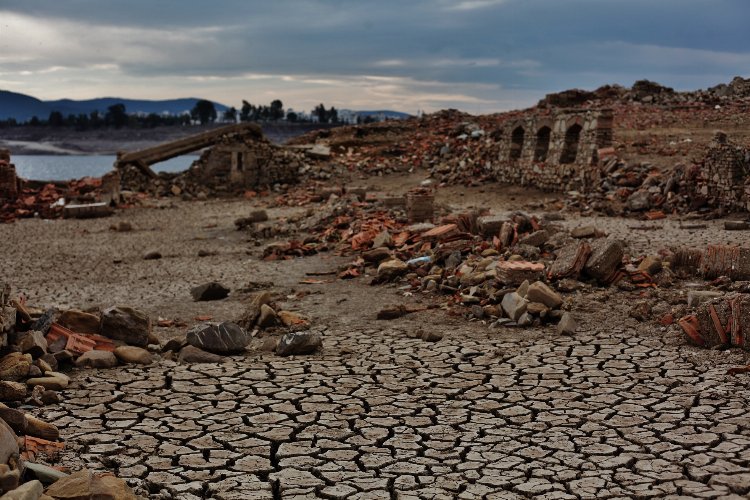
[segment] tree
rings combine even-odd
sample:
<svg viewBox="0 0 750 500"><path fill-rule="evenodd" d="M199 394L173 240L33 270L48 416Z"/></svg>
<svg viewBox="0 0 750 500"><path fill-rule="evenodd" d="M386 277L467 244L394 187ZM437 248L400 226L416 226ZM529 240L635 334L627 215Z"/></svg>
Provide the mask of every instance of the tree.
<svg viewBox="0 0 750 500"><path fill-rule="evenodd" d="M328 113L324 105L322 103L315 107L313 111L313 115L318 117L318 121L321 123L327 123L327 117Z"/></svg>
<svg viewBox="0 0 750 500"><path fill-rule="evenodd" d="M105 124L112 126L116 128L120 128L128 124L128 117L125 105L121 103L117 103L108 107L108 109L105 115Z"/></svg>
<svg viewBox="0 0 750 500"><path fill-rule="evenodd" d="M191 112L191 116L194 120L198 120L202 125L216 121L217 113L214 105L211 101L205 100L198 100Z"/></svg>
<svg viewBox="0 0 750 500"><path fill-rule="evenodd" d="M39 126L41 123L40 119L35 115L30 119L29 124L29 125L34 126Z"/></svg>
<svg viewBox="0 0 750 500"><path fill-rule="evenodd" d="M339 123L338 113L335 107L332 106L328 112L328 122L331 123L335 124Z"/></svg>
<svg viewBox="0 0 750 500"><path fill-rule="evenodd" d="M53 111L49 113L48 122L49 125L55 127L59 127L64 125L64 118L61 112L57 111Z"/></svg>
<svg viewBox="0 0 750 500"><path fill-rule="evenodd" d="M270 118L273 120L279 120L284 117L284 113L283 104L281 100L277 99L271 102L270 107Z"/></svg>
<svg viewBox="0 0 750 500"><path fill-rule="evenodd" d="M251 104L244 100L243 99L242 106L240 112L240 121L246 122L251 120L252 106Z"/></svg>
<svg viewBox="0 0 750 500"><path fill-rule="evenodd" d="M298 117L297 113L293 112L294 111L289 111L286 116L286 120L289 122L296 122L298 121Z"/></svg>
<svg viewBox="0 0 750 500"><path fill-rule="evenodd" d="M223 117L224 121L232 122L232 123L236 122L237 118L237 112L236 108L232 107L231 107L224 111Z"/></svg>

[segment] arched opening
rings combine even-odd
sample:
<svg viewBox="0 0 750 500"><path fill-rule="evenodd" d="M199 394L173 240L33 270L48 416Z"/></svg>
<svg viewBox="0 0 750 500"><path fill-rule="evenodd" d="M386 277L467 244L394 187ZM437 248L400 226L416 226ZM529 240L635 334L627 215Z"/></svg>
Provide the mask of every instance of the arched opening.
<svg viewBox="0 0 750 500"><path fill-rule="evenodd" d="M525 131L524 131L523 127L519 126L513 130L511 137L511 142L510 153L509 157L510 161L517 161L521 156L523 148Z"/></svg>
<svg viewBox="0 0 750 500"><path fill-rule="evenodd" d="M537 131L534 158L534 162L542 162L546 161L549 149L551 136L551 128L547 126L543 126Z"/></svg>
<svg viewBox="0 0 750 500"><path fill-rule="evenodd" d="M560 164L567 164L574 163L576 159L578 151L580 136L582 129L581 125L575 124L568 128L565 135L563 150L560 157Z"/></svg>

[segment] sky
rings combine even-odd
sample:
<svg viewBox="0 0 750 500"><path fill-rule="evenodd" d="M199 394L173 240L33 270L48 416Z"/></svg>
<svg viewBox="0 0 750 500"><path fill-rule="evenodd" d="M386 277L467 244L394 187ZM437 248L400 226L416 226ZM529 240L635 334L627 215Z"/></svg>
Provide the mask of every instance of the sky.
<svg viewBox="0 0 750 500"><path fill-rule="evenodd" d="M389 109L413 113L454 108L477 114L528 107L548 93L571 88L593 89L608 82L627 86L644 78L685 91L728 82L735 76L750 77L750 0L157 0L0 0L0 89L24 93L43 99L111 97L157 99L198 96L239 108L243 99L258 105L280 98L286 107L307 112L320 102L342 109Z"/></svg>

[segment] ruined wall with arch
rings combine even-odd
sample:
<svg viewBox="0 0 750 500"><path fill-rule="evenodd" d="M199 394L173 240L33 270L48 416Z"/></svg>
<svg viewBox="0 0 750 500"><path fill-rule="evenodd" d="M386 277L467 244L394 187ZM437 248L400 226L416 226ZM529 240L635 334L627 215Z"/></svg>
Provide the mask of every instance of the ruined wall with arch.
<svg viewBox="0 0 750 500"><path fill-rule="evenodd" d="M494 174L500 182L535 187L546 190L576 190L585 191L599 180L598 150L612 146L612 131L613 113L610 109L532 111L527 116L515 117L500 125L491 134L498 142L498 155L493 164Z"/></svg>

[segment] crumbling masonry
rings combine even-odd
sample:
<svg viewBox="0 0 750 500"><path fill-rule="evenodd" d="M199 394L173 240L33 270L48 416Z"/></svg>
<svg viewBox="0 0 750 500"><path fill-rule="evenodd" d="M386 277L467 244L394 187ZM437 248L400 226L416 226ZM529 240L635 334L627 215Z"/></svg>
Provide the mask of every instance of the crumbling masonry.
<svg viewBox="0 0 750 500"><path fill-rule="evenodd" d="M750 150L731 143L723 132L717 132L713 142L702 162L693 173L693 184L694 196L705 199L707 206L722 207L729 210L750 211Z"/></svg>
<svg viewBox="0 0 750 500"><path fill-rule="evenodd" d="M499 141L497 162L493 171L500 182L534 187L546 190L585 190L599 181L598 152L611 146L613 114L609 109L586 110L559 110L550 115L534 114L510 120L492 133L493 138Z"/></svg>

